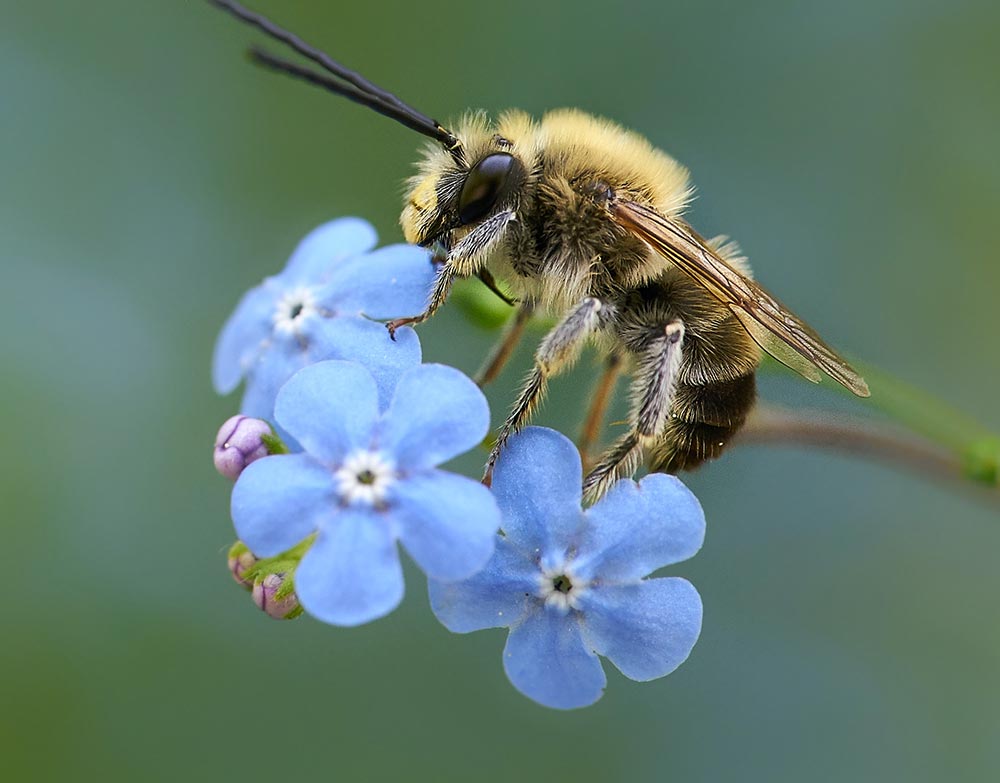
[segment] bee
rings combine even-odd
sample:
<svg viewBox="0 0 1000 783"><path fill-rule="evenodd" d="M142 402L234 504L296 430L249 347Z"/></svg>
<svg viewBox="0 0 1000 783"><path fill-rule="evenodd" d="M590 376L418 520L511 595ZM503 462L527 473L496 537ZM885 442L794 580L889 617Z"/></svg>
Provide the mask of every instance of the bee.
<svg viewBox="0 0 1000 783"><path fill-rule="evenodd" d="M250 56L258 65L305 80L379 112L432 139L408 185L401 222L406 241L434 249L440 265L425 313L388 323L389 331L426 320L446 301L455 279L477 277L502 296L497 279L511 291L518 310L480 375L481 383L496 376L520 339L526 321L537 312L559 319L537 348L533 367L499 432L487 465L487 479L509 436L524 426L543 398L550 380L573 365L585 346L594 344L607 363L584 437L592 440L611 389L622 369L631 373L631 407L627 432L594 463L583 482L586 495L595 500L618 478L633 474L646 459L650 470L676 473L717 457L745 422L755 400L755 373L764 352L816 383L823 372L860 397L870 395L864 379L807 325L757 284L737 245L723 237L704 239L683 217L693 193L687 169L641 136L616 124L573 109L553 111L536 120L521 111L508 111L492 122L484 114L471 114L450 130L258 14L231 0L208 0L319 65L323 73L254 48Z"/></svg>

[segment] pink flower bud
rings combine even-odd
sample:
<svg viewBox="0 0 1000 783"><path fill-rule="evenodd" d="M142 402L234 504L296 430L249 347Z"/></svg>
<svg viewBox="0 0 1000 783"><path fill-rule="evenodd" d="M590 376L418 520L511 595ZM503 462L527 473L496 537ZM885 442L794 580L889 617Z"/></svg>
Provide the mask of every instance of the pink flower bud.
<svg viewBox="0 0 1000 783"><path fill-rule="evenodd" d="M269 574L261 581L254 583L252 591L252 597L257 606L270 617L276 619L291 619L300 613L298 599L294 592L279 598L275 597L284 582L284 574Z"/></svg>
<svg viewBox="0 0 1000 783"><path fill-rule="evenodd" d="M247 572L256 564L257 559L253 553L244 545L238 542L230 550L228 556L228 567L233 576L234 580L246 589L251 590L253 586L253 580L247 578Z"/></svg>
<svg viewBox="0 0 1000 783"><path fill-rule="evenodd" d="M268 455L268 449L263 439L264 435L273 435L270 425L264 421L240 415L236 415L228 419L219 430L214 447L214 464L219 473L228 478L235 480L247 465L258 459Z"/></svg>

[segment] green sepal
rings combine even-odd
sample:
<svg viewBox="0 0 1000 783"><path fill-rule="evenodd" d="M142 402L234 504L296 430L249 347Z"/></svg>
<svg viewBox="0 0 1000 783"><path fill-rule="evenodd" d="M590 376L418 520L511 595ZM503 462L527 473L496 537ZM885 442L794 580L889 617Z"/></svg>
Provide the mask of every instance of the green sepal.
<svg viewBox="0 0 1000 783"><path fill-rule="evenodd" d="M275 597L279 599L286 597L294 591L294 572L305 553L308 551L315 539L314 533L290 549L274 557L258 559L244 574L244 579L253 583L261 582L270 574L283 574L284 578L281 587L275 592ZM229 548L228 557L237 557L241 554L252 551L241 541L237 541Z"/></svg>
<svg viewBox="0 0 1000 783"><path fill-rule="evenodd" d="M261 435L261 440L264 444L269 455L289 454L290 451L280 438L274 431L272 426L272 433Z"/></svg>

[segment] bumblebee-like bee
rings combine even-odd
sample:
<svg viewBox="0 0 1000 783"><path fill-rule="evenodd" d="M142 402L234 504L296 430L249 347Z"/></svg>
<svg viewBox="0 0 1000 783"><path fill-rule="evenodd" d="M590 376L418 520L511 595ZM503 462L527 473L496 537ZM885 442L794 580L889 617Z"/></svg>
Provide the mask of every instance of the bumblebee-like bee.
<svg viewBox="0 0 1000 783"><path fill-rule="evenodd" d="M418 317L389 322L389 330L427 319L444 303L456 278L477 276L495 290L499 278L512 293L519 310L480 375L483 383L498 374L533 312L560 318L538 347L533 368L500 432L487 466L488 474L509 435L521 428L542 399L549 379L569 367L588 343L607 356L607 369L596 396L603 401L621 368L632 374L632 405L628 431L600 458L584 480L585 493L596 498L617 478L633 473L646 456L651 470L677 472L717 456L743 424L755 400L755 372L763 351L815 382L823 371L861 397L869 394L866 382L809 327L755 283L738 247L724 238L705 240L682 217L692 193L687 170L636 133L576 110L553 111L536 121L518 110L505 113L494 123L475 113L450 130L258 15L229 0L209 0L322 66L324 74L257 50L250 52L258 64L298 77L366 105L433 139L410 183L401 221L406 240L435 249L441 267L426 311ZM592 431L601 411L590 416Z"/></svg>

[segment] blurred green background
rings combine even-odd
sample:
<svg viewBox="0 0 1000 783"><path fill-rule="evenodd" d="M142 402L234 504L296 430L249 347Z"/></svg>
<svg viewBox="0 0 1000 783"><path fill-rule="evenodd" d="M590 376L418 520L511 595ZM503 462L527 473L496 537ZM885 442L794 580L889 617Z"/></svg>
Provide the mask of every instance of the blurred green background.
<svg viewBox="0 0 1000 783"><path fill-rule="evenodd" d="M253 32L198 1L57 3L4 3L0 31L0 351L4 446L0 453L5 598L0 605L0 754L7 779L179 780L392 779L402 780L977 781L1000 777L999 506L881 465L793 448L741 448L689 478L707 511L710 533L699 557L672 570L693 580L706 602L704 633L691 659L671 677L641 686L609 671L609 692L594 708L569 714L543 710L514 692L500 670L501 631L454 638L434 621L415 571L402 609L356 631L265 618L226 572L229 485L211 469L214 432L238 402L213 396L208 370L214 336L243 290L280 268L296 241L316 224L344 213L368 217L386 242L399 241L400 186L421 140L377 114L248 66L241 55ZM434 0L381 3L257 0L256 6L431 114L446 119L466 109L581 107L635 128L690 166L700 193L691 217L704 234L728 233L742 242L762 280L835 344L953 403L999 430L996 214L1000 211L1000 6L991 1L710 2L449 4ZM492 338L449 308L422 330L426 357L473 371ZM538 421L576 431L593 357L559 383ZM762 382L764 398L802 405L838 404L829 389L771 376ZM499 419L531 357L529 344L489 394Z"/></svg>

